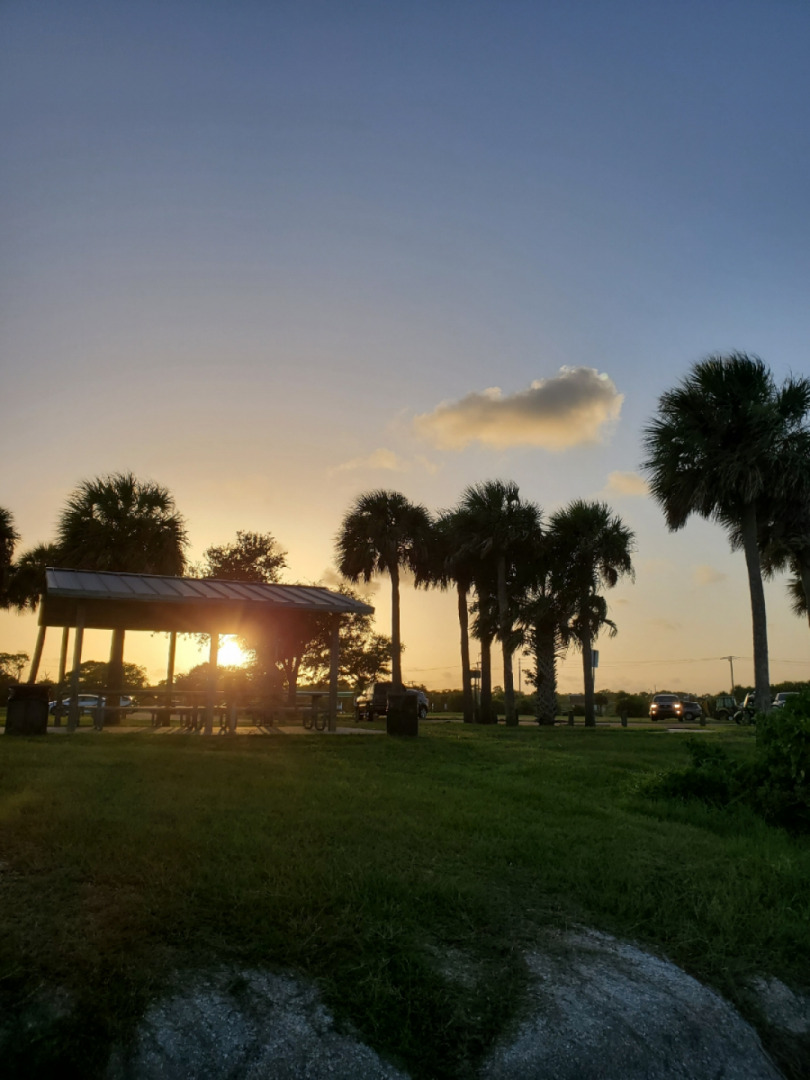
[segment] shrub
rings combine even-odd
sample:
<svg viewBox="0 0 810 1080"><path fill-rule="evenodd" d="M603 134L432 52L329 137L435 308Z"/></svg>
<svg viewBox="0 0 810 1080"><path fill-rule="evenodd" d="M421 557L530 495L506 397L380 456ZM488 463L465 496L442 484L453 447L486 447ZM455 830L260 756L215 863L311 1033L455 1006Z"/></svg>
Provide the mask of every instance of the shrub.
<svg viewBox="0 0 810 1080"><path fill-rule="evenodd" d="M757 750L762 769L762 775L757 790L760 811L766 818L793 829L810 830L810 691L803 691L798 698L789 699L784 706L759 717L757 725Z"/></svg>
<svg viewBox="0 0 810 1080"><path fill-rule="evenodd" d="M619 692L616 697L614 707L614 711L615 715L620 716L625 712L628 717L637 718L646 718L649 714L649 699L647 695L639 694L631 694L624 692Z"/></svg>
<svg viewBox="0 0 810 1080"><path fill-rule="evenodd" d="M713 806L722 807L739 802L748 805L768 822L796 832L810 832L810 691L791 700L782 708L757 716L757 746L755 760L749 763L735 762L720 745L693 738L686 741L691 763L686 769L671 771L658 778L646 788L649 796L686 800L694 798Z"/></svg>

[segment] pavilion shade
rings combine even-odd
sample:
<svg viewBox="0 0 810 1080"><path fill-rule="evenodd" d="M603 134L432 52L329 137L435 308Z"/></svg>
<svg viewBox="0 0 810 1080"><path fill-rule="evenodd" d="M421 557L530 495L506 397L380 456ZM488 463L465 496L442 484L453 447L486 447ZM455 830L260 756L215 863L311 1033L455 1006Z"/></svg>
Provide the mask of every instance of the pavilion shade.
<svg viewBox="0 0 810 1080"><path fill-rule="evenodd" d="M252 628L264 627L287 611L341 614L350 613L371 614L374 608L350 597L316 586L241 583L226 581L84 571L48 568L46 590L40 609L40 624L46 626L77 626L79 608L83 609L85 629L120 629L154 631L246 633Z"/></svg>

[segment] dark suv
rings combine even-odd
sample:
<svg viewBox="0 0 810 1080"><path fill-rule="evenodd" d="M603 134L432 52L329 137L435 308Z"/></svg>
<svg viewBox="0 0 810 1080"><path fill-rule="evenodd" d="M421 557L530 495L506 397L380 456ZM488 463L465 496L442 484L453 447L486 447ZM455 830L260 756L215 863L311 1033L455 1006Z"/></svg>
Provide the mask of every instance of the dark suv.
<svg viewBox="0 0 810 1080"><path fill-rule="evenodd" d="M659 719L672 717L679 720L683 719L683 706L679 697L674 694L658 694L653 697L649 712L650 719L656 721Z"/></svg>
<svg viewBox="0 0 810 1080"><path fill-rule="evenodd" d="M374 683L368 696L363 698L358 698L356 702L356 716L358 720L370 720L387 715L388 707L388 695L393 683ZM426 718L429 710L429 701L426 694L422 690L405 687L405 694L417 696L417 713L420 720Z"/></svg>

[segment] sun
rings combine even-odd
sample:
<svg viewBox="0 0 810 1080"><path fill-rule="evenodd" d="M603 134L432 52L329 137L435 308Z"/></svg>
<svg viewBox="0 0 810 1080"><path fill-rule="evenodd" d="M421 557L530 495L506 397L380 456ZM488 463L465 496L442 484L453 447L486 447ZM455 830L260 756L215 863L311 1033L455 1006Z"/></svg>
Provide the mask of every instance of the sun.
<svg viewBox="0 0 810 1080"><path fill-rule="evenodd" d="M221 640L218 652L217 661L219 665L226 666L243 666L247 663L249 656L247 652L241 648L235 635L226 635Z"/></svg>

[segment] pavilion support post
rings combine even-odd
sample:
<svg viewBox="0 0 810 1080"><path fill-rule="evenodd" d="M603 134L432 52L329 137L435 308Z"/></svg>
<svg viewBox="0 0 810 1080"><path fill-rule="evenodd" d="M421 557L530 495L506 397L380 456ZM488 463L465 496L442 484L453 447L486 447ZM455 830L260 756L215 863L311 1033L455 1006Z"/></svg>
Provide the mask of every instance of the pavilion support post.
<svg viewBox="0 0 810 1080"><path fill-rule="evenodd" d="M99 719L100 724L108 723L117 725L121 723L121 715L118 709L121 693L124 688L124 661L125 629L117 628L112 631L110 655L107 667L106 688L106 705L113 707L106 712L110 719L106 721L104 715L105 711L104 707L100 702Z"/></svg>
<svg viewBox="0 0 810 1080"><path fill-rule="evenodd" d="M66 687L65 683L67 668L67 660L69 641L69 626L64 626L62 632L58 677L58 682L56 694L56 703L54 709L54 726L61 727L63 712L63 707L62 703Z"/></svg>
<svg viewBox="0 0 810 1080"><path fill-rule="evenodd" d="M28 683L32 684L36 682L37 675L41 660L44 644L46 629L44 624L39 626L35 647L28 678Z"/></svg>
<svg viewBox="0 0 810 1080"><path fill-rule="evenodd" d="M58 680L60 687L64 685L67 667L67 660L69 641L69 626L64 626L62 634Z"/></svg>
<svg viewBox="0 0 810 1080"><path fill-rule="evenodd" d="M205 735L212 735L218 672L217 665L219 642L219 632L211 632L210 637L209 666L206 699L204 726Z"/></svg>
<svg viewBox="0 0 810 1080"><path fill-rule="evenodd" d="M73 660L70 683L70 700L67 727L69 732L75 731L79 721L79 679L84 630L85 612L83 605L79 605L77 609L76 624L74 639Z"/></svg>
<svg viewBox="0 0 810 1080"><path fill-rule="evenodd" d="M336 731L338 692L339 654L340 615L333 615L331 619L330 663L328 707L328 729L331 734Z"/></svg>
<svg viewBox="0 0 810 1080"><path fill-rule="evenodd" d="M171 720L171 712L173 704L173 689L176 654L177 632L171 630L169 640L169 650L166 683L166 714L162 726L170 726Z"/></svg>

